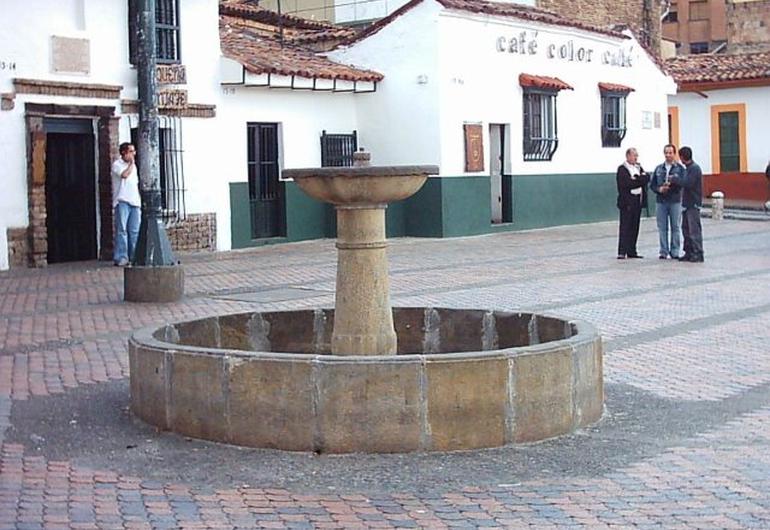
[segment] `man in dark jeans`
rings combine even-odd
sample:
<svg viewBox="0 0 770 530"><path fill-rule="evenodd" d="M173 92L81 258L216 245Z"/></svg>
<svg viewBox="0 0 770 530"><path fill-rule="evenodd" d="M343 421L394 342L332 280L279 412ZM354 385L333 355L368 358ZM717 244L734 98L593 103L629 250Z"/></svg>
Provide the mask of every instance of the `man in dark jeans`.
<svg viewBox="0 0 770 530"><path fill-rule="evenodd" d="M682 205L683 209L682 220L682 228L684 239L684 254L678 261L693 262L703 262L704 258L700 209L702 205L702 171L698 164L692 160L692 151L690 147L682 147L678 151L680 159L685 166L685 173L683 177L671 176L671 182L682 187Z"/></svg>

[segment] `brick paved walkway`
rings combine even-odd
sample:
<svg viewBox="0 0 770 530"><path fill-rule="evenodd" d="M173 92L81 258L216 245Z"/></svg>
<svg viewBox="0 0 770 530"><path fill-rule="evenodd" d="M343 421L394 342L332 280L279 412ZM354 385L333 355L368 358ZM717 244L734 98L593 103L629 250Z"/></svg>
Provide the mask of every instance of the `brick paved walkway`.
<svg viewBox="0 0 770 530"><path fill-rule="evenodd" d="M333 241L318 241L212 255L186 255L187 297L179 304L143 306L121 303L122 271L104 264L78 264L0 274L0 529L223 528L528 528L770 528L770 223L704 220L706 264L684 264L654 259L615 261L615 224L608 223L450 240L396 239L390 249L394 304L517 309L584 319L597 324L605 340L606 414L598 425L572 436L531 445L443 455L317 456L233 448L156 432L128 415L126 336L138 327L226 312L304 308L332 305L335 267ZM654 222L642 223L642 254L656 258Z"/></svg>

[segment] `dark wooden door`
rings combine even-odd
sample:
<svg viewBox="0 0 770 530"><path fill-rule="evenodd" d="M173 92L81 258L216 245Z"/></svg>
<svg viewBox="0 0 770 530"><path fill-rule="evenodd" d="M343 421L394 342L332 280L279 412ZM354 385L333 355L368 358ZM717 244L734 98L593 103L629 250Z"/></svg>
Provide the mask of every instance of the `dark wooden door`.
<svg viewBox="0 0 770 530"><path fill-rule="evenodd" d="M49 133L46 138L46 191L48 254L49 263L97 259L97 255L94 138L91 134Z"/></svg>
<svg viewBox="0 0 770 530"><path fill-rule="evenodd" d="M284 235L284 201L283 184L279 179L278 125L274 123L249 123L247 130L248 162L248 175L252 238L256 239L274 237Z"/></svg>

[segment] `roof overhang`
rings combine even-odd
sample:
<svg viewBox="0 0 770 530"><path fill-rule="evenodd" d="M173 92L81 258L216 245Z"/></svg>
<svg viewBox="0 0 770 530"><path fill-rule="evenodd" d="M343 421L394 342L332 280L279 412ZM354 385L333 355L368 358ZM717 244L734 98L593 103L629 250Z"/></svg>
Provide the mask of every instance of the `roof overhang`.
<svg viewBox="0 0 770 530"><path fill-rule="evenodd" d="M770 86L770 77L764 77L766 78L712 81L682 82L678 84L678 92L701 92L713 90L717 90L735 88L744 88Z"/></svg>
<svg viewBox="0 0 770 530"><path fill-rule="evenodd" d="M288 75L272 73L255 73L248 70L245 66L234 60L226 57L220 57L220 74L221 84L229 86L260 87L279 89L323 91L342 93L368 93L375 92L377 87L377 81L355 80L348 80L339 78L311 77L296 75Z"/></svg>

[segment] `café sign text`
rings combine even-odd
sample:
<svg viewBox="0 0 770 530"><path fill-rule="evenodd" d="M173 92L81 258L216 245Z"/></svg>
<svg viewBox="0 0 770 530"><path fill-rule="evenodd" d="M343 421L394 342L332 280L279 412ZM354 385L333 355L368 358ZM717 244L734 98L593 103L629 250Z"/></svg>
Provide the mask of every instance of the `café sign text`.
<svg viewBox="0 0 770 530"><path fill-rule="evenodd" d="M523 31L516 35L508 37L504 36L497 37L496 48L498 52L508 53L520 55L533 55L543 54L549 59L561 60L582 63L600 62L600 64L623 67L632 67L631 49L618 48L614 50L606 50L601 52L589 46L582 45L571 39L562 43L549 43L541 45L538 39L538 31L527 32Z"/></svg>

